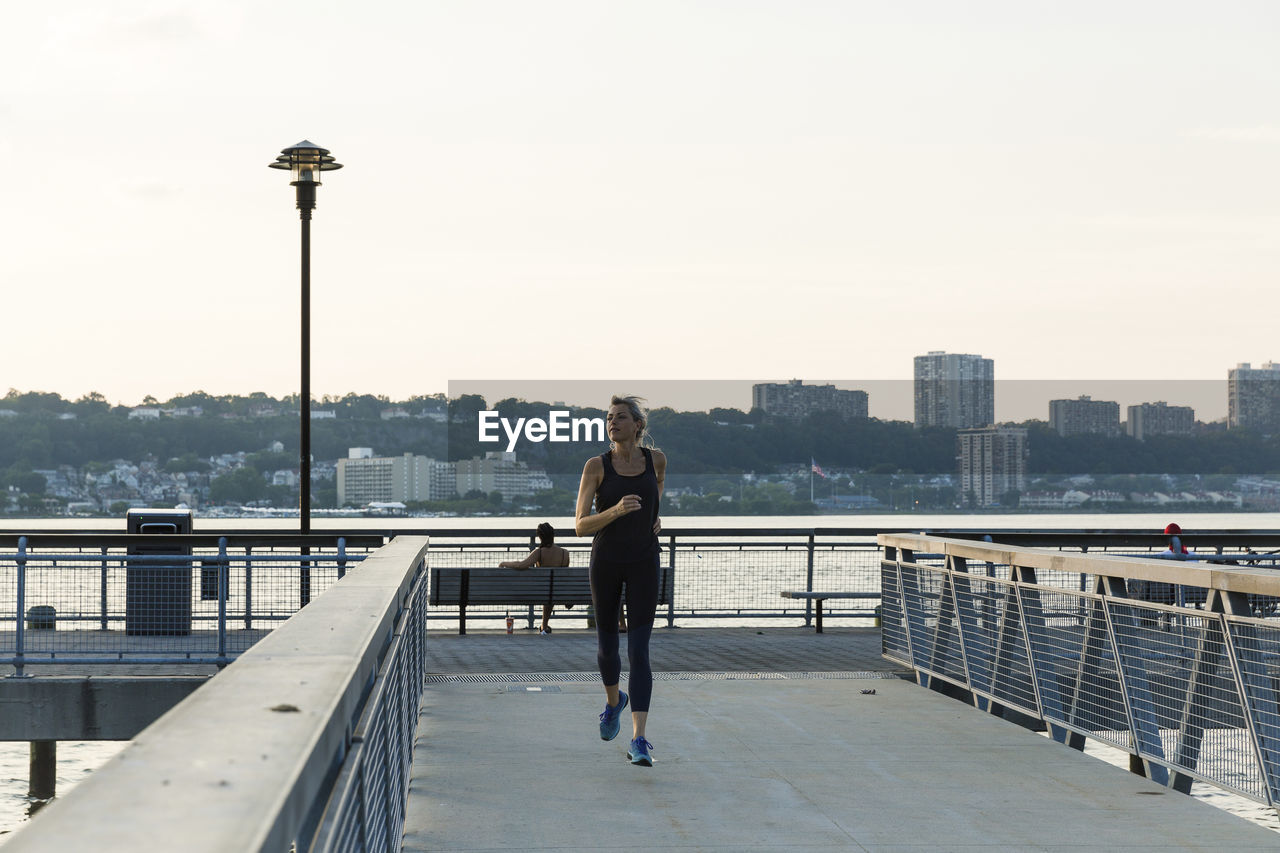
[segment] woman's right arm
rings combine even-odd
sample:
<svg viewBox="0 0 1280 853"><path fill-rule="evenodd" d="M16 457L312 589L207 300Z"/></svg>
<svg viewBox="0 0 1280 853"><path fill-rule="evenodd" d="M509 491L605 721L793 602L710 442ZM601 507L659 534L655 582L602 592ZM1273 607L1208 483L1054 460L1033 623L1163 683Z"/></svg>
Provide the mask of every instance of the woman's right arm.
<svg viewBox="0 0 1280 853"><path fill-rule="evenodd" d="M638 497L631 495L625 496L615 505L595 514L591 513L592 505L604 474L603 464L599 457L592 457L585 465L580 484L575 517L575 532L577 536L587 536L593 534L622 516L639 508L640 504Z"/></svg>

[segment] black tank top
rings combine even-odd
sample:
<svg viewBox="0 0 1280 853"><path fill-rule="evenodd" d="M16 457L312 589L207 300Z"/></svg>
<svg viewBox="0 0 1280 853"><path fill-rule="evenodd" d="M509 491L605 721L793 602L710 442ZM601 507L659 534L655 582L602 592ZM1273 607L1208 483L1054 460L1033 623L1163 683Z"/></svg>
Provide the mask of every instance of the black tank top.
<svg viewBox="0 0 1280 853"><path fill-rule="evenodd" d="M598 531L593 538L592 556L621 561L636 561L646 559L658 553L658 538L652 529L659 515L660 503L657 479L651 451L647 448L641 448L645 461L645 470L638 475L624 476L617 473L612 463L610 451L601 455L605 474L596 494L597 513L613 507L626 495L635 494L641 498L641 508L617 519Z"/></svg>

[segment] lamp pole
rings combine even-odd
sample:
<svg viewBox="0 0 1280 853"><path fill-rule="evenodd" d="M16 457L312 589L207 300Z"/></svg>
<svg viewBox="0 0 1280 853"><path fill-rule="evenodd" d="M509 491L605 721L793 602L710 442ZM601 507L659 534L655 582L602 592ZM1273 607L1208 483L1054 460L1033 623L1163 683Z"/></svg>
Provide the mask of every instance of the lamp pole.
<svg viewBox="0 0 1280 853"><path fill-rule="evenodd" d="M293 178L290 185L296 187L296 201L301 227L301 334L300 429L300 532L305 535L310 533L311 460L310 440L310 224L316 203L316 187L320 186L320 173L342 168L328 150L304 140L296 145L283 149L270 168L290 170ZM310 595L304 592L304 605Z"/></svg>

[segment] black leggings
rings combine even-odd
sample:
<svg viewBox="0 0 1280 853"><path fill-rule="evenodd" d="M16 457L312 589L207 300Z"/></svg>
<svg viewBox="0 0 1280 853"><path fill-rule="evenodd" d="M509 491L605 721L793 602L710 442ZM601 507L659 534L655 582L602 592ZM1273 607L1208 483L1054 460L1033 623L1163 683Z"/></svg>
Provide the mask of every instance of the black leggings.
<svg viewBox="0 0 1280 853"><path fill-rule="evenodd" d="M589 570L590 583L595 613L598 644L597 660L603 683L607 686L619 684L621 667L618 615L625 585L627 606L629 678L631 709L636 712L648 712L652 691L652 672L649 656L649 643L658 602L659 555L637 561L617 561L594 557Z"/></svg>

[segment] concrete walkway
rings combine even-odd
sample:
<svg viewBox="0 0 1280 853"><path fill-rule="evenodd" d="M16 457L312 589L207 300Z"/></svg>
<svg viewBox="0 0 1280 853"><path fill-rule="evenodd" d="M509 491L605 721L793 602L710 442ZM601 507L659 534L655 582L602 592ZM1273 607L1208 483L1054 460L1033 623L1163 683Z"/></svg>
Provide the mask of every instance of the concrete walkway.
<svg viewBox="0 0 1280 853"><path fill-rule="evenodd" d="M569 850L634 849L711 850L1096 850L1132 849L1251 850L1280 847L1276 834L886 673L872 672L868 650L878 650L878 632L863 629L816 635L789 629L744 633L682 629L657 636L653 655L659 667L648 737L655 745L655 768L632 767L624 758L629 726L615 742L599 741L596 716L602 706L601 689L579 655L591 637L475 634L453 640L430 636L432 680L422 702L404 850ZM674 671L670 661L687 662L686 656L715 663L738 661L746 677L732 677L729 666ZM835 647L851 673L822 669ZM778 658L796 678L761 677ZM803 645L815 650L809 666L792 656ZM529 676L520 669L553 675Z"/></svg>

